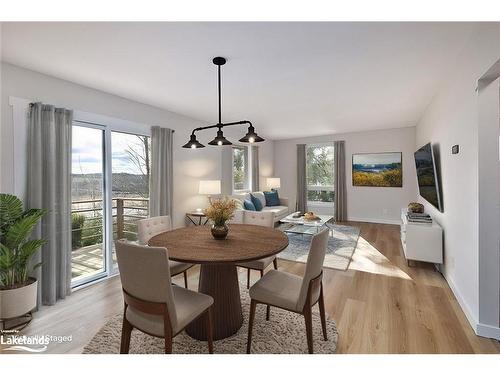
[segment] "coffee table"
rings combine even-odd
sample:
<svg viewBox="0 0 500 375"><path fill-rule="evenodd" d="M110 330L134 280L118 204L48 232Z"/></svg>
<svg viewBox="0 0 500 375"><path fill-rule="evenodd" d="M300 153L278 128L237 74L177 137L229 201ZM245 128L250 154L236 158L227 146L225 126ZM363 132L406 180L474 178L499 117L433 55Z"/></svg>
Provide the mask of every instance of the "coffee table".
<svg viewBox="0 0 500 375"><path fill-rule="evenodd" d="M302 216L299 218L293 218L294 213L293 213L280 220L280 222L293 224L288 228L283 231L289 233L304 234L313 235L317 233L325 226L329 227L327 223L334 217L330 215L317 215L321 220L307 220Z"/></svg>

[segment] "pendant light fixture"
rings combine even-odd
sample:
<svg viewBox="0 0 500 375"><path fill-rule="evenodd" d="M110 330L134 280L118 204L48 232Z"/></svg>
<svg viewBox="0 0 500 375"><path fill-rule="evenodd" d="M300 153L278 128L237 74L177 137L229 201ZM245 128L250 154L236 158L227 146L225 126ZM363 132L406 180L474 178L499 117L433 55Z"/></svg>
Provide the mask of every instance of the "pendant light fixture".
<svg viewBox="0 0 500 375"><path fill-rule="evenodd" d="M232 143L225 138L221 129L221 127L220 126L218 131L217 132L217 136L207 144L217 146L228 145L232 145Z"/></svg>
<svg viewBox="0 0 500 375"><path fill-rule="evenodd" d="M247 142L249 143L260 142L264 141L264 139L257 135L253 126L251 124L248 129L248 131L246 135L239 140L241 142Z"/></svg>
<svg viewBox="0 0 500 375"><path fill-rule="evenodd" d="M190 149L204 148L205 146L198 141L197 141L196 137L193 132L190 137L190 141L186 143L186 144L181 147L186 148L192 148Z"/></svg>
<svg viewBox="0 0 500 375"><path fill-rule="evenodd" d="M192 132L189 141L181 147L194 149L206 147L196 139L195 132L213 128L218 128L216 137L207 144L215 146L231 145L232 143L224 137L222 128L227 126L238 125L249 125L247 134L238 141L241 142L248 143L261 142L265 141L262 137L258 136L251 122L247 120L227 123L222 123L221 116L221 66L226 63L226 59L222 57L214 57L213 62L218 68L218 122L217 124L204 127L195 128Z"/></svg>

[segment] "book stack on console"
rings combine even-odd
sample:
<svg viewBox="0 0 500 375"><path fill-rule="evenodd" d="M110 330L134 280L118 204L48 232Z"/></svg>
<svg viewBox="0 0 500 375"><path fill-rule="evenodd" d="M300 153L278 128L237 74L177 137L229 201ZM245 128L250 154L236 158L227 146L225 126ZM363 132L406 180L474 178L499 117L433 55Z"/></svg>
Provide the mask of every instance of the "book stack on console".
<svg viewBox="0 0 500 375"><path fill-rule="evenodd" d="M432 219L429 214L421 213L414 213L408 212L407 215L408 222L414 223L431 224L432 224Z"/></svg>

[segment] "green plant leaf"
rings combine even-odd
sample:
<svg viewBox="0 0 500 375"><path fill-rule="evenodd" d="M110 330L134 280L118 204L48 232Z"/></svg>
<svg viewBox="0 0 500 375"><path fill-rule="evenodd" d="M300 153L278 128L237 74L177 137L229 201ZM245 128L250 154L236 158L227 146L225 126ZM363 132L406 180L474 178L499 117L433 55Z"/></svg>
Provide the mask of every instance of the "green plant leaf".
<svg viewBox="0 0 500 375"><path fill-rule="evenodd" d="M46 241L41 239L28 240L28 238L39 221L46 214L47 210L37 209L30 209L24 212L21 200L12 195L6 194L0 194L0 285L9 287L16 284L25 282L28 276L30 259Z"/></svg>
<svg viewBox="0 0 500 375"><path fill-rule="evenodd" d="M34 240L31 240L26 242L20 247L19 252L19 256L22 257L30 257L42 246L47 243L47 241L43 239L38 239Z"/></svg>
<svg viewBox="0 0 500 375"><path fill-rule="evenodd" d="M15 269L15 261L13 257L13 253L4 245L0 243L0 280L2 286L8 286L14 283L14 280L12 279L13 273L13 269Z"/></svg>
<svg viewBox="0 0 500 375"><path fill-rule="evenodd" d="M0 193L0 239L5 232L5 229L20 218L22 217L23 211L23 204L21 200L15 196L8 194Z"/></svg>
<svg viewBox="0 0 500 375"><path fill-rule="evenodd" d="M7 247L13 249L18 247L31 233L34 227L39 221L46 212L43 210L36 210L31 212L30 216L24 217L12 224L7 230L5 234L5 241L3 241Z"/></svg>
<svg viewBox="0 0 500 375"><path fill-rule="evenodd" d="M17 197L13 195L8 194L0 193L0 220L2 223L7 222L11 222L16 220L22 216L23 210L23 204L21 200Z"/></svg>
<svg viewBox="0 0 500 375"><path fill-rule="evenodd" d="M11 267L14 263L13 257L14 253L10 251L11 250L4 245L0 243L0 270L4 271Z"/></svg>
<svg viewBox="0 0 500 375"><path fill-rule="evenodd" d="M18 254L19 259L22 264L21 265L22 268L26 268L29 261L32 256L37 252L40 247L44 245L48 241L44 240L32 240L23 244L20 248Z"/></svg>

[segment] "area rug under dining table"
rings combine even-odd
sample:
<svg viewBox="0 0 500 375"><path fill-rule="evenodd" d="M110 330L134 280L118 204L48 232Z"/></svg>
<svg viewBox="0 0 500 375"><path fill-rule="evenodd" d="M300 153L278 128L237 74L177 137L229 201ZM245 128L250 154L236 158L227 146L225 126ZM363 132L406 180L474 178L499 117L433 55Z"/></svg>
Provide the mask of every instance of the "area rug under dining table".
<svg viewBox="0 0 500 375"><path fill-rule="evenodd" d="M279 354L305 354L308 352L304 319L302 315L276 308L271 309L270 321L265 320L266 310L264 305L257 305L252 338L252 353ZM106 323L84 348L83 354L118 354L120 350L120 342L123 314L117 314ZM240 289L244 320L243 325L236 334L220 340L214 341L214 354L246 354L246 349L248 329L248 319L250 300L246 287L240 283ZM323 340L317 303L313 308L313 329L314 353L321 354L333 354L337 350L338 334L335 322L327 314L326 321L328 340ZM164 354L164 339L147 335L134 329L131 337L130 354ZM183 332L173 338L173 354L207 354L207 342L194 339Z"/></svg>
<svg viewBox="0 0 500 375"><path fill-rule="evenodd" d="M331 268L344 271L348 268L357 245L361 229L351 226L326 223L330 229L330 236L324 262L324 267ZM311 239L311 235L305 234L287 233L289 241L288 247L277 255L278 258L298 262L306 263ZM290 224L282 224L277 228L284 231L292 225Z"/></svg>

